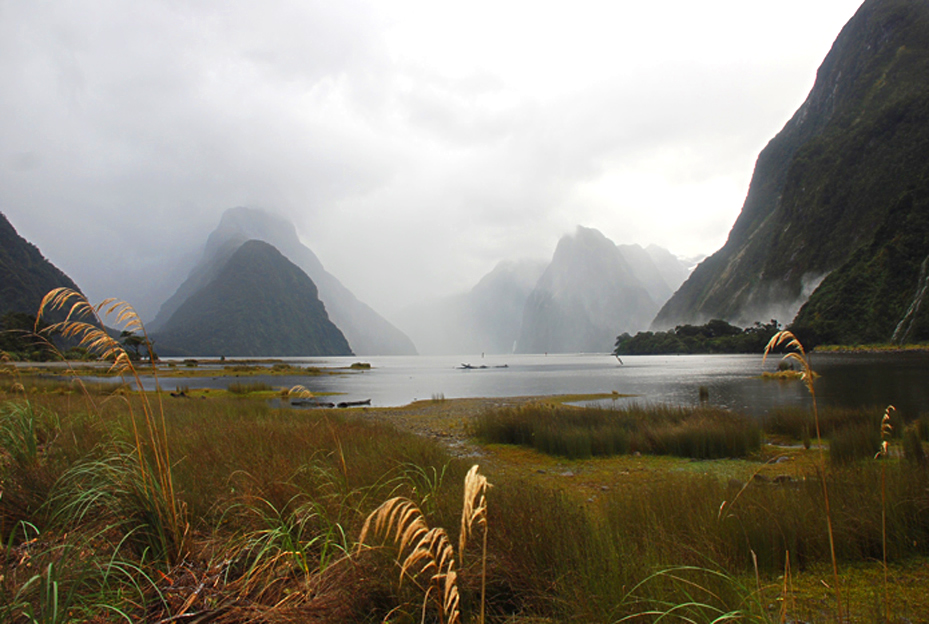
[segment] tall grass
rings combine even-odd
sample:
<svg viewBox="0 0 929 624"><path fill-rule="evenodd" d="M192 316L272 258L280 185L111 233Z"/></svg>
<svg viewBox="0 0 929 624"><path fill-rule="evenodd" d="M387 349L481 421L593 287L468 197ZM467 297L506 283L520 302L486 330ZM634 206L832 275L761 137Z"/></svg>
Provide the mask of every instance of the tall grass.
<svg viewBox="0 0 929 624"><path fill-rule="evenodd" d="M252 382L248 383L238 382L231 382L227 388L228 392L235 394L247 394L253 392L263 392L270 391L274 389L271 385L263 382Z"/></svg>
<svg viewBox="0 0 929 624"><path fill-rule="evenodd" d="M22 466L33 466L39 461L40 453L58 434L60 428L57 415L36 405L28 400L16 403L10 403L0 406L0 446L9 453L13 461Z"/></svg>
<svg viewBox="0 0 929 624"><path fill-rule="evenodd" d="M614 409L557 407L534 404L520 407L496 409L485 412L474 423L473 434L483 442L513 444L531 447L544 453L576 459L623 454L633 452L705 459L746 456L761 447L761 429L754 420L720 409L707 407L677 408L666 406L641 407L636 405Z"/></svg>
<svg viewBox="0 0 929 624"><path fill-rule="evenodd" d="M237 398L166 402L165 415L177 496L187 508L191 525L189 557L173 567L156 566L144 535L129 522L129 509L138 505L103 487L64 478L78 466L107 461L117 467L135 459L129 411L124 401L103 402L98 415L64 417L68 395L28 393L38 408L62 414L59 433L39 450L39 463L57 493L107 492L107 503L66 514L73 522L62 524L43 517L48 494L24 518L11 542L16 561L28 552L31 564L0 581L0 603L11 600L29 578L55 561L53 578L64 593L75 587L75 612L91 614L109 603L138 621L148 612L156 622L189 611L225 621L328 618L333 621L399 620L403 612L420 621L423 596L409 580L397 588L395 563L381 561L372 550L347 560L367 516L383 501L398 495L415 501L430 526L449 527L449 543L459 544L464 466L432 441L338 414L315 415L271 408L263 401ZM746 619L759 616L750 592L737 580L754 570L753 553L761 574L781 574L788 551L793 568L802 569L831 560L819 474L784 485L756 482L747 487L729 513L719 517L719 503L735 495L723 479L675 472L658 479L598 492L594 502L568 488L561 494L510 472L496 475L487 514L486 575L482 574L481 526L455 560L462 619L479 618L482 577L486 579L486 620L504 621L517 615L563 621L614 622L627 616L653 622L673 605L707 604L705 612L679 610L702 622L722 614L741 613ZM877 561L882 557L881 478L878 462L833 463L828 474L838 561ZM929 556L929 475L915 463L886 461L886 550L889 564L915 554ZM86 567L58 559L64 534L73 552L92 553ZM19 596L39 610L41 581L34 581ZM6 463L1 509L17 477ZM132 565L152 578L129 586ZM90 573L110 569L105 586ZM657 571L688 568L674 579ZM137 414L140 397L129 397Z"/></svg>
<svg viewBox="0 0 929 624"><path fill-rule="evenodd" d="M822 443L822 438L819 415L815 392L814 381L816 376L811 366L809 357L798 339L790 332L785 330L777 333L770 340L764 351L764 360L775 349L782 347L789 351L782 357L782 362L795 362L800 365L801 379L806 386L812 398L812 410L820 461L820 478L826 513L826 520L833 571L834 588L839 621L842 621L842 604L837 561L835 553L835 546L832 515L830 511L829 493L827 484L826 461Z"/></svg>
<svg viewBox="0 0 929 624"><path fill-rule="evenodd" d="M829 440L829 458L832 463L846 463L874 457L876 449L882 447L882 439L880 431L875 425L864 423L866 424L854 424L834 430Z"/></svg>
<svg viewBox="0 0 929 624"><path fill-rule="evenodd" d="M823 437L828 437L840 429L851 426L866 426L876 430L880 428L880 424L883 407L867 406L853 408L834 406L829 406L818 409L820 432ZM767 433L786 436L800 441L808 435L812 424L810 411L804 408L794 407L774 407L761 418L763 430ZM899 416L894 415L895 421L899 421Z"/></svg>
<svg viewBox="0 0 929 624"><path fill-rule="evenodd" d="M123 345L104 330L104 319L113 321L118 329L131 333L141 332L151 363L155 360L151 345L140 318L129 304L113 299L107 299L96 305L91 305L82 294L67 288L59 288L49 292L41 301L36 322L36 331L48 336L58 335L65 339L78 341L78 347L104 360L112 361L110 371L131 378L140 397L141 417L137 420L132 402L119 395L126 402L133 431L135 460L130 464L124 464L126 469L137 473L137 479L129 479L138 486L136 500L144 504L142 516L147 519L149 532L159 536L159 553L169 565L182 560L186 554L188 525L183 507L178 504L172 476L172 465L161 393L155 393L156 403L152 404L144 390L139 373ZM40 330L43 315L65 310L65 319ZM151 373L157 378L157 371L153 364ZM105 469L102 474L108 476L113 472Z"/></svg>
<svg viewBox="0 0 929 624"><path fill-rule="evenodd" d="M888 575L887 552L887 518L886 509L887 505L886 484L886 474L885 463L881 462L881 499L882 521L882 560L884 576L883 580L884 590L885 621L889 621L889 614L890 602L888 596ZM875 458L886 459L889 453L889 440L892 434L891 414L897 410L891 405L886 408L881 421L880 433L881 443Z"/></svg>
<svg viewBox="0 0 929 624"><path fill-rule="evenodd" d="M165 402L164 417L177 505L185 510L190 524L185 559L172 564L164 564L163 551L171 546L170 535L158 533L158 495L149 500L152 483L141 479L154 468L137 466L132 420L139 415L144 398L136 394L102 402L94 413L74 412L87 407L64 393L27 392L36 412L62 414L59 431L38 447L38 462L20 471L5 446L0 446L0 525L6 549L0 548L0 569L28 555L29 573L0 572L0 604L11 604L8 619L0 609L0 621L17 621L42 610L41 579L28 581L51 563L58 589L75 592L70 613L95 613L114 609L130 614L123 621L160 620L199 610L230 621L290 617L300 620L307 611L331 613L333 621L357 621L386 605L379 582L358 583L373 570L367 561L349 562L347 556L368 512L387 496L404 495L423 499L433 518L448 525L457 515L449 512L461 502L445 477L463 478L464 470L433 442L383 425L345 419L336 413L317 417L300 412L272 409L263 401L237 398ZM83 552L88 566L65 565L58 554L65 548ZM22 403L18 399L0 405L5 411ZM144 579L146 575L154 581L131 586L132 578ZM139 576L121 573L136 566ZM107 586L93 579L105 574ZM196 591L209 578L206 588Z"/></svg>

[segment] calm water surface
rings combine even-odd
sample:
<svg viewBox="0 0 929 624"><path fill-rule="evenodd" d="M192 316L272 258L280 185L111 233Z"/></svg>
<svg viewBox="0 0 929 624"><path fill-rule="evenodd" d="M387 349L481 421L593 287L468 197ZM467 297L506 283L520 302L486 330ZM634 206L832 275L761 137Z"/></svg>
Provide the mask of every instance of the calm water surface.
<svg viewBox="0 0 929 624"><path fill-rule="evenodd" d="M709 390L710 403L755 414L761 414L776 405L810 406L810 397L802 383L761 380L762 370L775 371L780 358L770 358L763 364L761 355L661 356L624 356L621 364L611 355L551 355L337 357L329 358L284 358L293 364L344 368L357 361L370 362L372 370L333 376L305 377L248 377L247 381L264 381L275 386L302 384L314 392L338 392L337 401L371 399L373 406L397 406L438 395L453 398L602 393L634 394L634 398L616 399L617 404L630 401L654 403L696 404L701 385ZM929 354L813 354L811 362L820 376L815 385L820 405L884 407L892 403L907 416L929 411ZM225 387L230 378L165 379L162 384L167 390L186 383L192 387ZM462 364L488 368L461 369Z"/></svg>

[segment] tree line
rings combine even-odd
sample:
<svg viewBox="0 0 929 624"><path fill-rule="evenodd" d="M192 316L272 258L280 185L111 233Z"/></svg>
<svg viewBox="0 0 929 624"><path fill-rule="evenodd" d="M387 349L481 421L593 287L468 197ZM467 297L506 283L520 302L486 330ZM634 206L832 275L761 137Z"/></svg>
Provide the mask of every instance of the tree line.
<svg viewBox="0 0 929 624"><path fill-rule="evenodd" d="M781 329L781 325L774 319L764 324L757 322L753 325L743 329L720 319L713 319L703 325L680 325L671 330L655 332L650 331L638 332L635 336L625 333L617 336L613 355L702 354L711 354L758 353L763 352L770 338Z"/></svg>

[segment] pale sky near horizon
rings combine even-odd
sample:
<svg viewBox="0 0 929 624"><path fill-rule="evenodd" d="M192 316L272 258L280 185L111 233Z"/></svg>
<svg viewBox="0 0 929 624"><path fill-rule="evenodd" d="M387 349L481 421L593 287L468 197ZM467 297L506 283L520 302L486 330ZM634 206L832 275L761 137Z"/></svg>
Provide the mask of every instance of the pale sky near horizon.
<svg viewBox="0 0 929 624"><path fill-rule="evenodd" d="M580 225L597 228L616 243L658 244L683 257L710 254L722 245L744 201L756 156L803 102L834 40L861 0L669 0L665 2L379 1L110 0L59 2L0 0L0 212L95 301L112 295L134 301L147 319L186 276L178 262L198 252L225 209L241 205L263 208L289 218L325 266L363 300L389 316L409 303L470 288L500 260L521 257L550 258L558 239Z"/></svg>

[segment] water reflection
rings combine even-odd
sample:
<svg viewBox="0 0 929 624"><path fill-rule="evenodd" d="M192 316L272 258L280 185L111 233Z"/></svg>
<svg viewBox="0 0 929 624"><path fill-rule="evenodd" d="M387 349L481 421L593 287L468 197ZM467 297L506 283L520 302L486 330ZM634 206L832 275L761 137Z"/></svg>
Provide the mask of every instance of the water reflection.
<svg viewBox="0 0 929 624"><path fill-rule="evenodd" d="M485 356L403 356L352 358L287 358L288 363L301 366L346 368L361 359L372 364L372 370L333 376L249 376L248 382L262 381L278 388L301 384L313 392L337 392L337 401L371 399L374 406L397 406L439 395L449 398L490 397L601 393L632 394L634 398L605 401L609 404L632 401L654 403L697 404L701 386L709 391L709 403L758 415L775 406L811 406L810 397L802 383L761 380L762 370L776 371L778 358L769 358L763 366L761 355L713 356L624 356L622 365L610 355L531 355ZM814 354L811 362L820 376L815 385L820 405L871 406L881 410L892 403L908 418L929 410L929 354ZM181 386L223 388L237 378L215 376L162 379L162 387L168 391ZM476 368L462 370L461 364L470 364ZM155 383L147 378L146 385L151 389Z"/></svg>

